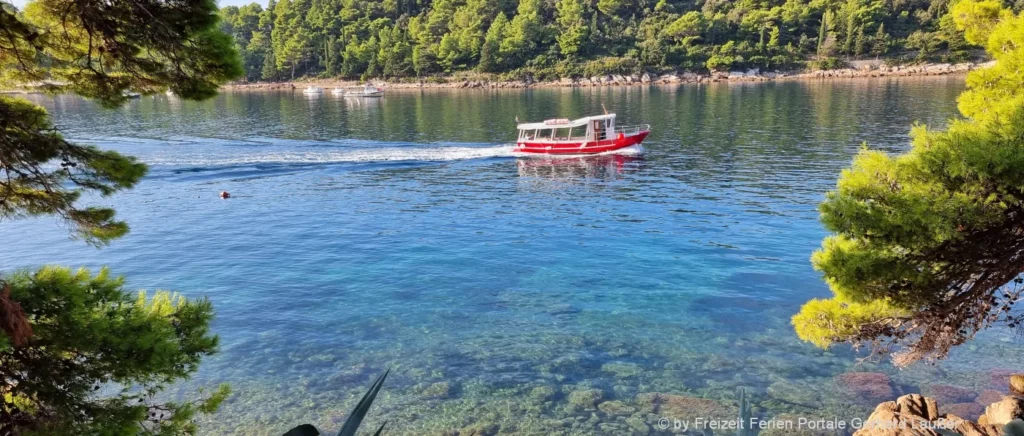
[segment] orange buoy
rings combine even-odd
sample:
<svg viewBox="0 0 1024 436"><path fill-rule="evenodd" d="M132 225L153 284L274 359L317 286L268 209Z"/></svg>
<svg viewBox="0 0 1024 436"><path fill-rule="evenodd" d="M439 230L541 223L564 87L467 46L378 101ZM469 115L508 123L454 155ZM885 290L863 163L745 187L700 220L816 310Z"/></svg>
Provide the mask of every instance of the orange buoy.
<svg viewBox="0 0 1024 436"><path fill-rule="evenodd" d="M219 195L221 199L227 199L231 197L231 195L229 192L225 191L221 191Z"/></svg>

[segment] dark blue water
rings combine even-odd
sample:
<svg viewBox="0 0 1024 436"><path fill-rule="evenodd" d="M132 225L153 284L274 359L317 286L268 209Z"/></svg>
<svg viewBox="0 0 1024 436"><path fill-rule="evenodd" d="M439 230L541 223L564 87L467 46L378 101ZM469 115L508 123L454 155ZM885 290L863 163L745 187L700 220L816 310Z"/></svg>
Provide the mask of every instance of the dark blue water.
<svg viewBox="0 0 1024 436"><path fill-rule="evenodd" d="M305 421L334 430L374 376L390 366L395 370L372 414L374 423L388 418L391 434L436 434L479 426L485 434L646 434L637 419L656 433L656 414L594 410L569 402L570 391L597 389L604 398L635 407L637 394L655 392L727 400L741 387L749 388L760 413L853 417L870 409L844 400L832 378L848 370L888 372L898 390L913 391L940 379L977 390L985 389L988 368L1021 366L1018 344L1008 332L992 331L942 365L897 372L884 363L855 366L855 355L847 349L819 350L797 341L788 320L807 299L829 295L807 260L825 234L814 209L861 144L893 152L904 150L913 121L941 126L954 112L963 77L950 78L567 90L391 92L383 101L358 101L297 93L227 93L207 103L186 102L167 96L145 97L113 111L74 97L34 97L52 113L66 136L134 155L151 165L151 174L134 190L94 201L115 206L132 227L132 234L99 251L73 240L51 219L0 224L0 270L54 263L97 268L105 264L136 288L176 290L190 296L209 296L215 304L222 350L174 394L186 397L200 387L228 380L237 393L218 415L204 422L204 433L276 434ZM602 103L619 114L619 123L652 123L646 156L558 160L517 159L509 154L516 119L535 120L600 113ZM221 189L234 194L230 201L216 198Z"/></svg>

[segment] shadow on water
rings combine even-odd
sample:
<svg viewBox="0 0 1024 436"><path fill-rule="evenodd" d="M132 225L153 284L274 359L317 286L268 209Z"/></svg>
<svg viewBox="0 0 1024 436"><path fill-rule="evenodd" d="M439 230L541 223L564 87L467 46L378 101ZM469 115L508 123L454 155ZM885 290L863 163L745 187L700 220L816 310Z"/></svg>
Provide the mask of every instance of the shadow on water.
<svg viewBox="0 0 1024 436"><path fill-rule="evenodd" d="M525 157L517 160L518 176L525 178L536 178L569 183L576 181L591 179L606 181L611 181L621 179L628 173L640 170L643 164L643 156L637 156L615 154L575 157L564 158L554 157Z"/></svg>

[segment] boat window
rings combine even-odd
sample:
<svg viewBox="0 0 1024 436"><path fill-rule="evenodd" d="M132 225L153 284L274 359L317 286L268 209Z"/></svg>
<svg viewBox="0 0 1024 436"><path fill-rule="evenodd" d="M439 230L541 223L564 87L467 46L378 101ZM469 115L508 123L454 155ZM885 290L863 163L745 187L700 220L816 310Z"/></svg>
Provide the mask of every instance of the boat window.
<svg viewBox="0 0 1024 436"><path fill-rule="evenodd" d="M554 139L560 141L566 141L571 139L570 134L571 136L571 128L559 128L555 130L555 135Z"/></svg>

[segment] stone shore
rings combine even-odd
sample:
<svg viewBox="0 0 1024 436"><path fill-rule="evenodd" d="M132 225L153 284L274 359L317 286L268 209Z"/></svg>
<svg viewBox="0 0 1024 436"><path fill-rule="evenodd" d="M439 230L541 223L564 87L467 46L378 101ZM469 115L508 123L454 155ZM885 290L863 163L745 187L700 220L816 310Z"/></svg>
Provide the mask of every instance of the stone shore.
<svg viewBox="0 0 1024 436"><path fill-rule="evenodd" d="M850 68L833 70L822 70L796 73L755 69L707 74L686 72L658 75L647 74L635 75L611 75L582 78L564 78L554 81L497 81L486 78L441 77L418 81L371 81L375 85L388 89L422 89L429 88L452 89L512 89L558 87L591 87L680 84L687 83L752 82L782 80L808 80L891 77L932 76L959 74L987 66L992 63L932 64L909 66L889 66L873 61L861 61ZM330 80L303 80L291 82L265 83L239 83L226 85L224 89L233 90L267 91L300 89L308 86L317 86L327 89L359 85L354 81Z"/></svg>
<svg viewBox="0 0 1024 436"><path fill-rule="evenodd" d="M971 421L951 413L939 413L940 408L935 399L917 394L901 396L898 400L881 403L864 423L862 428L855 432L853 436L943 436L942 430L952 431L964 436L1005 436L1004 428L1012 421L1024 418L1024 400L1011 395L1004 397L999 401L985 407L984 412L977 421Z"/></svg>
<svg viewBox="0 0 1024 436"><path fill-rule="evenodd" d="M992 373L993 381L1008 382L1009 396L994 390L986 391L979 395L968 389L945 385L931 385L928 396L917 394L903 395L893 401L885 401L879 404L870 416L853 436L942 436L951 432L964 436L1002 436L1024 431L1024 374L1012 374ZM863 373L857 381L880 383L887 380L874 380L879 377L868 377L873 373ZM1008 426L1012 421L1016 429L1011 431Z"/></svg>

